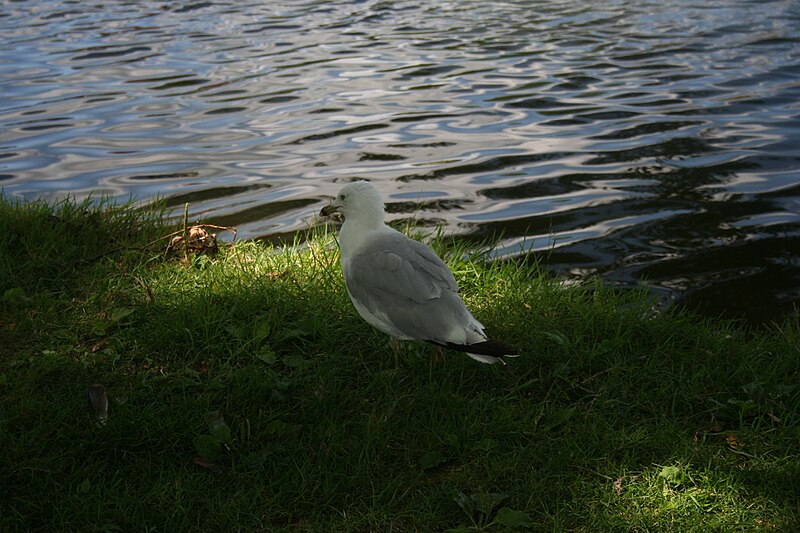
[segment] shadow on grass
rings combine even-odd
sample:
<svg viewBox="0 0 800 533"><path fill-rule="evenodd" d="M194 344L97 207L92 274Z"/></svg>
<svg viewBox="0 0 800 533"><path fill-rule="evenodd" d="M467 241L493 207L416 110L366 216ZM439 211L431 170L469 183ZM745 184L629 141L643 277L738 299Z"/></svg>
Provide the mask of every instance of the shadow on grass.
<svg viewBox="0 0 800 533"><path fill-rule="evenodd" d="M450 352L443 367L432 367L427 347L408 344L396 369L385 338L358 319L344 292L332 238L319 233L300 247L278 249L247 242L183 263L145 245L170 231L154 217L66 203L59 209L3 205L0 215L3 286L0 387L3 501L9 502L0 523L11 529L296 529L317 531L500 530L526 527L541 530L792 529L798 518L798 323L779 331L751 332L684 314L657 314L642 293L619 293L596 286L563 287L534 268L466 262L458 246L444 245L469 305L496 336L522 348L510 374ZM104 384L111 398L108 421L101 425L86 409L85 389L94 382Z"/></svg>

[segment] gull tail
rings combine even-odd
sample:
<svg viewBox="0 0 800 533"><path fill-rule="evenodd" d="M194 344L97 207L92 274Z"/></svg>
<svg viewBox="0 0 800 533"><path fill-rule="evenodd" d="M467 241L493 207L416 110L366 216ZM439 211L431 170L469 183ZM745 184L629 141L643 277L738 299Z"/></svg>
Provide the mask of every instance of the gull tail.
<svg viewBox="0 0 800 533"><path fill-rule="evenodd" d="M435 344L450 349L466 353L470 357L480 362L490 364L500 363L504 365L508 363L503 359L507 357L511 358L519 356L517 349L499 341L489 339L484 341L471 344L433 343Z"/></svg>

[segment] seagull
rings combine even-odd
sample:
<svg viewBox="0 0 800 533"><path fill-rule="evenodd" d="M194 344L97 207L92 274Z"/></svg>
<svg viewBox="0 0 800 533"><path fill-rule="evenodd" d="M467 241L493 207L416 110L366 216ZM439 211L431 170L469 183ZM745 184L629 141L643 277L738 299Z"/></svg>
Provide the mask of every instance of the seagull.
<svg viewBox="0 0 800 533"><path fill-rule="evenodd" d="M501 342L488 338L481 323L473 317L458 293L459 289L452 272L442 260L427 246L386 225L384 205L379 192L370 182L356 181L343 187L331 204L323 208L319 215L327 216L339 211L344 217L339 239L342 272L349 297L360 316L373 327L392 337L392 347L397 361L398 354L397 340L425 341L441 348L457 350L480 362L508 364L503 359L519 355L515 349Z"/></svg>

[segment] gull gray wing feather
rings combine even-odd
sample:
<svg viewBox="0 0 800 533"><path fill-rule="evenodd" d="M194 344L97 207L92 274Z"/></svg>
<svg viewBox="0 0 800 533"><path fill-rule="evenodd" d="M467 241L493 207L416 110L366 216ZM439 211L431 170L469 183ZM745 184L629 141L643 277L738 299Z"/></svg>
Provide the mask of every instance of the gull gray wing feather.
<svg viewBox="0 0 800 533"><path fill-rule="evenodd" d="M458 288L452 272L435 253L426 246L399 233L387 233L369 241L343 264L343 272L348 291L357 308L361 306L382 323L383 328L371 321L376 327L401 338L448 342L447 334L455 324L469 323L471 316L457 293Z"/></svg>
<svg viewBox="0 0 800 533"><path fill-rule="evenodd" d="M378 291L392 297L407 299L422 303L441 296L443 290L454 292L458 292L458 286L452 273L445 263L428 247L398 232L382 235L372 240L349 259L345 280L349 289L359 287L366 292Z"/></svg>

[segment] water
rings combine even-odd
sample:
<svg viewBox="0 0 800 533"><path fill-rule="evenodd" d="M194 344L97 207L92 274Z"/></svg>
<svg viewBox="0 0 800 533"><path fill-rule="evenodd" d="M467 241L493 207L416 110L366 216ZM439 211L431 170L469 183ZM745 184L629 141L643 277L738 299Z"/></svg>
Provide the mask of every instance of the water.
<svg viewBox="0 0 800 533"><path fill-rule="evenodd" d="M159 194L179 209L189 201L192 216L238 228L240 237L284 239L316 223L314 215L344 182L356 177L373 180L386 195L392 220L414 219L475 241L503 233L495 256L535 255L563 275L580 278L600 274L613 283L632 286L644 280L666 301L684 301L708 313L771 320L790 311L800 300L800 4L794 1L493 1L390 2L378 1L207 2L103 2L31 0L3 3L0 20L0 182L5 196L53 198L104 194L143 201Z"/></svg>

